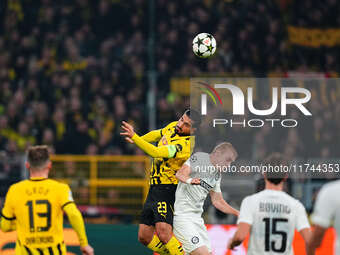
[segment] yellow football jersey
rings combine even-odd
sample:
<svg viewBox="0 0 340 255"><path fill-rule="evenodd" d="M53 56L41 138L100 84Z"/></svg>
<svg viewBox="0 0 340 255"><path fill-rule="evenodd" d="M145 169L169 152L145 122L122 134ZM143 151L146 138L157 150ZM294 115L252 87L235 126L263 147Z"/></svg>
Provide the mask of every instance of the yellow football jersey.
<svg viewBox="0 0 340 255"><path fill-rule="evenodd" d="M2 211L3 217L10 220L15 219L17 232L17 245L22 246L26 254L39 254L41 250L46 250L51 253L58 254L65 254L65 249L63 233L63 207L68 204L73 202L72 194L68 185L46 178L32 178L12 185L7 193L4 207ZM31 251L32 248L39 253Z"/></svg>
<svg viewBox="0 0 340 255"><path fill-rule="evenodd" d="M160 131L162 136L157 145L158 147L162 146L171 145L175 145L177 152L173 158L154 158L153 160L152 167L150 173L150 185L167 184L178 184L178 180L175 176L176 173L190 156L192 143L194 142L193 136L180 136L175 132L175 128L177 121L171 123L164 128Z"/></svg>

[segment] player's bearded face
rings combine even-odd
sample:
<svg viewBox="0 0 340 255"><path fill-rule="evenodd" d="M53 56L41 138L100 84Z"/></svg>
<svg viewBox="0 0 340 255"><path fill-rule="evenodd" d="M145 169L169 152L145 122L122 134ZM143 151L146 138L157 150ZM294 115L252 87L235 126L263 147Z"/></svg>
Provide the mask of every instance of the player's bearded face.
<svg viewBox="0 0 340 255"><path fill-rule="evenodd" d="M185 113L178 121L177 126L176 124L175 130L178 135L184 135L182 136L190 135L191 131L191 120Z"/></svg>

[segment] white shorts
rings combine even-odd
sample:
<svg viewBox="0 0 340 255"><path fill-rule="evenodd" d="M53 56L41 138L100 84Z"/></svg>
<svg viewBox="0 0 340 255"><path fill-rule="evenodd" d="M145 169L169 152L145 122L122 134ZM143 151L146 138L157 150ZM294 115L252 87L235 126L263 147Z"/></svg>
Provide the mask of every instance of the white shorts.
<svg viewBox="0 0 340 255"><path fill-rule="evenodd" d="M173 230L174 234L178 240L182 243L183 248L186 253L190 253L196 249L205 245L208 249L211 253L211 246L206 227L204 221L201 217L197 218L186 218L175 216L173 222Z"/></svg>

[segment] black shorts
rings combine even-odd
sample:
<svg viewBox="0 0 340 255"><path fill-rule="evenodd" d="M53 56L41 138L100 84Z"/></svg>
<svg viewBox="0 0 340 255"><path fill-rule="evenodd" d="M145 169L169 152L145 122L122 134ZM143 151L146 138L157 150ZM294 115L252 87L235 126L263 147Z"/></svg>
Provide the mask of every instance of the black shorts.
<svg viewBox="0 0 340 255"><path fill-rule="evenodd" d="M158 222L165 222L171 225L173 224L174 207L175 199L175 194L177 185L171 184L161 184L157 185L151 185L149 191L146 201L145 201L141 215L141 223L146 225L153 226Z"/></svg>

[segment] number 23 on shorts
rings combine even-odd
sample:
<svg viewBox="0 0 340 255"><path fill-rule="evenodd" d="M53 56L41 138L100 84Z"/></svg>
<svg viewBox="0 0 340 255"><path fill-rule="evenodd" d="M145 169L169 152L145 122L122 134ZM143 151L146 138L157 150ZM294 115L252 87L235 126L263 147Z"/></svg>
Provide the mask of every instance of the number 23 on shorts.
<svg viewBox="0 0 340 255"><path fill-rule="evenodd" d="M158 207L157 206L158 213L167 213L167 206L166 202L159 202L157 203Z"/></svg>

